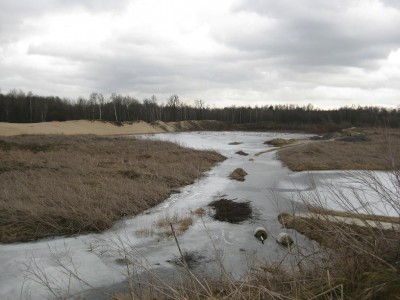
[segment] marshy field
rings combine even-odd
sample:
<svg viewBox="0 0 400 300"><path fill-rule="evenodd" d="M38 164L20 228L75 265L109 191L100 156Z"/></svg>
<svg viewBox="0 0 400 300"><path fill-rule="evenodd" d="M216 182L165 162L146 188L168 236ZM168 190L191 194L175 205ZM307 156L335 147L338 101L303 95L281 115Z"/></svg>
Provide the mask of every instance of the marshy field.
<svg viewBox="0 0 400 300"><path fill-rule="evenodd" d="M334 134L327 134L319 138L314 138L308 143L303 144L296 147L289 147L282 149L278 152L278 156L292 171L329 170L389 170L398 169L400 158L400 131L395 129L367 129L359 129L352 131L350 130Z"/></svg>
<svg viewBox="0 0 400 300"><path fill-rule="evenodd" d="M398 162L400 150L400 130L367 129L346 130L319 136L270 132L204 131L128 136L61 135L27 135L0 137L0 264L4 270L0 276L0 296L10 298L141 299L395 299L400 293L399 215L400 211ZM265 227L268 236L263 244L252 235L257 226ZM284 246L276 242L282 232L290 235L295 243ZM324 206L322 200L336 204L339 210ZM386 208L382 213L374 205L377 198L378 208ZM241 174L240 180L231 174Z"/></svg>
<svg viewBox="0 0 400 300"><path fill-rule="evenodd" d="M50 236L91 232L97 232L110 228L115 221L125 216L139 213L163 201L179 187L190 184L217 163L224 159L222 155L211 151L199 151L184 148L172 143L120 137L72 136L33 136L0 137L0 242L5 243L27 241Z"/></svg>

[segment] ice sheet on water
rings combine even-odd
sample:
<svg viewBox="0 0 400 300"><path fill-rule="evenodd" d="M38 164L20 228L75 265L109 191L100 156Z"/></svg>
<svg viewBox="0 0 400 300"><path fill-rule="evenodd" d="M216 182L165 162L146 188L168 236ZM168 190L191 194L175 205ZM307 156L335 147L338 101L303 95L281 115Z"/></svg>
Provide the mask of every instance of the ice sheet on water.
<svg viewBox="0 0 400 300"><path fill-rule="evenodd" d="M399 216L399 212L400 206L398 193L396 190L396 179L393 174L389 172L371 171L313 171L307 172L293 173L287 176L286 179L280 182L277 188L281 191L291 195L291 197L297 201L303 202L333 210L344 211L355 211L362 213L390 216Z"/></svg>

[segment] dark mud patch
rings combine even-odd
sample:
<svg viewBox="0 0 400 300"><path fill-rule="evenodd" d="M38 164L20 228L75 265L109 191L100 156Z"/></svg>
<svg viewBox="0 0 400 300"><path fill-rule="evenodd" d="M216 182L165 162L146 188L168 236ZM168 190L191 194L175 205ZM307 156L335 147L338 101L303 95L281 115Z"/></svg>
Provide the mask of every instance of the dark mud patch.
<svg viewBox="0 0 400 300"><path fill-rule="evenodd" d="M252 209L249 202L236 202L232 200L226 199L221 199L212 202L208 205L213 208L214 208L215 212L212 216L215 220L232 223L237 224L252 218Z"/></svg>
<svg viewBox="0 0 400 300"><path fill-rule="evenodd" d="M241 150L239 151L237 151L236 154L244 156L248 156L249 154Z"/></svg>
<svg viewBox="0 0 400 300"><path fill-rule="evenodd" d="M167 260L167 262L181 267L185 267L185 263L189 269L192 269L205 263L210 262L213 260L202 255L197 252L185 252L184 251L183 256L177 257L171 260Z"/></svg>
<svg viewBox="0 0 400 300"><path fill-rule="evenodd" d="M233 142L229 143L229 145L239 145L243 143L241 142Z"/></svg>
<svg viewBox="0 0 400 300"><path fill-rule="evenodd" d="M245 181L245 176L249 174L244 170L242 168L238 168L234 170L229 176L231 179L239 181Z"/></svg>

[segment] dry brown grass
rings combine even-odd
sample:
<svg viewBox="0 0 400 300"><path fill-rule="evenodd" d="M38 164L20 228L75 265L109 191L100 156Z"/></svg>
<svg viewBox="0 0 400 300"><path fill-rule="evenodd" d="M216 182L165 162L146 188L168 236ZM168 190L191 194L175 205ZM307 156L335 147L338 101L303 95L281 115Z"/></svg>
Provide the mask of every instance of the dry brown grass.
<svg viewBox="0 0 400 300"><path fill-rule="evenodd" d="M201 208L197 208L193 213L196 215L201 217L206 215L206 211L205 209L200 207Z"/></svg>
<svg viewBox="0 0 400 300"><path fill-rule="evenodd" d="M239 181L245 181L245 176L249 174L244 170L242 168L238 168L234 170L229 176L231 179Z"/></svg>
<svg viewBox="0 0 400 300"><path fill-rule="evenodd" d="M193 223L193 219L191 215L180 215L176 213L172 215L167 214L162 217L158 220L157 219L156 226L161 229L162 229L162 233L161 235L165 237L172 237L173 233L170 227L172 225L174 228L176 236L177 235L181 235L189 229L189 228Z"/></svg>
<svg viewBox="0 0 400 300"><path fill-rule="evenodd" d="M395 230L386 230L370 226L360 226L336 221L332 221L324 217L331 216L322 214L317 218L307 218L295 216L288 214L279 214L278 220L287 228L292 228L311 239L332 250L325 250L323 264L314 266L314 271L319 272L329 270L329 277L330 285L343 285L345 293L349 299L395 299L400 293L400 278L398 265L399 257L399 232ZM321 284L326 286L328 282L325 278ZM314 273L313 279L317 278Z"/></svg>
<svg viewBox="0 0 400 300"><path fill-rule="evenodd" d="M267 144L276 147L281 147L285 146L290 145L296 142L296 140L294 139L288 139L277 138L264 142L264 144Z"/></svg>
<svg viewBox="0 0 400 300"><path fill-rule="evenodd" d="M205 171L210 169L214 164L223 160L222 156L214 152L204 152L183 148L171 143L155 141L139 140L128 138L109 138L90 136L20 136L0 139L0 242L26 241L49 236L101 231L111 227L115 221L124 216L138 213L165 200L174 188L192 183L197 178Z"/></svg>
<svg viewBox="0 0 400 300"><path fill-rule="evenodd" d="M390 170L399 166L394 163L400 161L400 130L393 129L388 133L377 130L364 130L368 140L352 142L342 140L326 141L317 141L293 147L282 149L278 151L278 156L290 169L295 171L316 170Z"/></svg>
<svg viewBox="0 0 400 300"><path fill-rule="evenodd" d="M155 221L153 225L141 228L134 233L139 237L150 237L156 235L159 237L164 237L169 238L173 236L173 231L172 233L171 225L173 226L176 235L179 236L185 233L193 223L193 218L191 214L183 215L176 212L174 213L168 213L160 217Z"/></svg>
<svg viewBox="0 0 400 300"><path fill-rule="evenodd" d="M385 216L369 214L354 213L345 211L337 211L325 209L319 207L315 207L309 206L311 207L308 207L309 212L326 215L327 216L334 216L341 217L358 219L363 221L367 221L386 222L394 224L400 224L400 219L399 217L389 216Z"/></svg>

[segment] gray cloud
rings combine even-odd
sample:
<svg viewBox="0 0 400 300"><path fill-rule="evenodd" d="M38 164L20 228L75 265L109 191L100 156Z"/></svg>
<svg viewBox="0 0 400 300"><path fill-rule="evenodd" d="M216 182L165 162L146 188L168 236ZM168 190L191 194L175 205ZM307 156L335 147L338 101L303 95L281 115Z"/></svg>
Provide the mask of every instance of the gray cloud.
<svg viewBox="0 0 400 300"><path fill-rule="evenodd" d="M123 10L125 6L129 3L129 0L112 1L104 0L42 0L28 1L0 0L0 43L3 43L15 41L23 35L29 33L25 32L24 21L28 19L32 20L39 19L46 14L59 13L67 13L74 9L79 8L89 11L93 13L104 11L118 11Z"/></svg>
<svg viewBox="0 0 400 300"><path fill-rule="evenodd" d="M279 1L267 0L251 1L245 0L234 9L235 13L248 12L253 12L265 18L265 22L272 21L274 26L251 32L244 27L240 35L235 32L216 32L216 38L220 41L243 51L255 52L272 57L282 63L290 65L305 65L309 67L329 65L338 66L363 66L374 65L374 61L386 57L390 51L400 45L400 22L400 13L395 17L392 22L370 23L375 21L367 15L360 15L349 13L349 5L354 1L315 1L311 0L297 1Z"/></svg>
<svg viewBox="0 0 400 300"><path fill-rule="evenodd" d="M397 9L400 9L400 2L396 0L380 0L380 2L387 6Z"/></svg>
<svg viewBox="0 0 400 300"><path fill-rule="evenodd" d="M240 1L230 9L224 8L210 18L210 3L204 3L204 10L182 21L183 16L177 5L170 11L157 11L159 2L154 2L153 11L144 11L150 16L142 16L141 5L119 24L119 15L123 18L126 11L136 1L108 1L104 0L66 1L59 0L19 1L3 0L0 4L0 83L3 88L21 88L49 94L74 97L96 91L105 93L124 92L136 95L165 95L177 93L184 97L205 97L216 104L223 103L257 104L263 101L305 103L315 100L325 106L340 101L347 105L350 100L371 102L373 97L390 99L384 103L394 103L400 94L399 79L396 74L400 74L400 60L387 61L388 55L400 48L400 12L396 1L384 0L381 8L373 9L358 4L364 1L340 0L335 1L301 0L297 1L247 0ZM101 25L101 16L105 13L112 16L104 26L94 31L97 39L88 35L76 40L74 34L79 35L81 25L83 33L90 22L81 24L64 37L61 32L50 37L41 34L39 26L29 25L45 16L68 16L76 11L85 12L84 17L92 18ZM177 3L183 7L183 1ZM142 5L149 3L143 0ZM104 32L109 28L111 33ZM54 24L44 24L50 27Z"/></svg>

